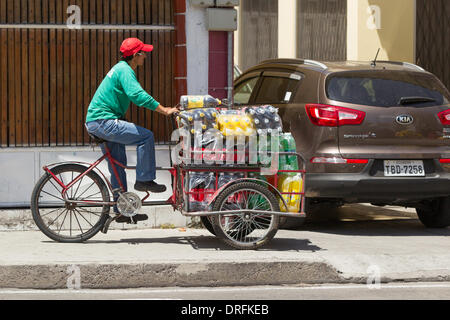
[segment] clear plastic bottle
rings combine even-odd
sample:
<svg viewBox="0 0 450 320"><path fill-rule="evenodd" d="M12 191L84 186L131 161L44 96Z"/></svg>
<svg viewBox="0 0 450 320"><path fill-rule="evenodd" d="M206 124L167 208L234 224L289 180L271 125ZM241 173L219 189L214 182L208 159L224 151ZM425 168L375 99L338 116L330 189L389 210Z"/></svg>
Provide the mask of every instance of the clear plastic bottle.
<svg viewBox="0 0 450 320"><path fill-rule="evenodd" d="M180 100L180 104L182 108L187 109L208 108L214 108L222 104L220 100L215 98L210 95L198 95L196 96L181 96Z"/></svg>
<svg viewBox="0 0 450 320"><path fill-rule="evenodd" d="M194 121L203 121L203 119L205 115L204 113L199 110L195 110L197 111L194 111L194 117L193 115Z"/></svg>
<svg viewBox="0 0 450 320"><path fill-rule="evenodd" d="M236 129L240 128L241 124L240 117L234 117L232 120L234 128Z"/></svg>

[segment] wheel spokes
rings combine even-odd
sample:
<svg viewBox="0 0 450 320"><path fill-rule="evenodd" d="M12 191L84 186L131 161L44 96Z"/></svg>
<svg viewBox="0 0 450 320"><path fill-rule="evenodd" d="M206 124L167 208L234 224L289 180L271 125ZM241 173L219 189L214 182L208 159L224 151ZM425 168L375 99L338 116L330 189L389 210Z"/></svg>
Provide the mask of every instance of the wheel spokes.
<svg viewBox="0 0 450 320"><path fill-rule="evenodd" d="M63 187L56 183L53 177L49 175L46 180L43 181L36 198L37 204L39 221L42 221L43 227L48 232L62 239L79 239L95 228L97 229L105 212L106 205L80 204L79 201L89 201L106 202L110 201L104 195L104 191L98 181L89 175L85 175L70 188L66 192L67 201L62 197ZM82 173L73 170L63 171L55 174L62 183L70 183Z"/></svg>
<svg viewBox="0 0 450 320"><path fill-rule="evenodd" d="M240 190L233 193L225 199L221 206L220 211L237 210L241 210L243 213L231 214L224 214L219 216L220 225L226 236L235 241L242 243L253 243L265 237L270 227L273 220L273 217L269 215L257 214L246 212L248 210L269 211L273 210L270 200L262 193L255 190L248 189L244 190ZM232 204L229 200L232 199L238 200Z"/></svg>

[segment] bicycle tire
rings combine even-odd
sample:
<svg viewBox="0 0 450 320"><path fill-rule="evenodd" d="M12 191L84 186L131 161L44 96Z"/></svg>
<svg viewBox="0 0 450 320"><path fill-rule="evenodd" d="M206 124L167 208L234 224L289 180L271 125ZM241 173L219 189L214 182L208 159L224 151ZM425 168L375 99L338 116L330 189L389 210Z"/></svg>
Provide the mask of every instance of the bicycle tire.
<svg viewBox="0 0 450 320"><path fill-rule="evenodd" d="M274 237L278 230L279 220L279 216L271 215L255 217L254 215L249 214L250 219L247 225L252 225L253 229L245 231L225 230L222 221L226 217L221 214L211 217L213 227L216 234L221 240L231 247L242 250L253 250L261 247L265 245ZM224 205L230 197L237 193L244 191L250 191L255 193L268 203L267 211L271 211L280 212L279 202L275 195L264 186L260 184L252 182L242 182L231 186L222 191L215 200L213 204L213 211L224 211ZM250 237L255 230L264 230L262 236L254 238ZM261 228L261 223L262 219L269 219L266 217L270 217L270 221L266 228ZM244 218L245 213L240 214L230 215L237 219ZM238 237L242 237L244 241L239 241ZM259 224L256 220L260 219Z"/></svg>
<svg viewBox="0 0 450 320"><path fill-rule="evenodd" d="M216 234L211 221L211 218L210 218L206 216L201 216L200 218L203 225L211 234L216 235Z"/></svg>
<svg viewBox="0 0 450 320"><path fill-rule="evenodd" d="M68 203L62 203L63 199L59 198L60 200L55 204L52 210L57 212L64 207L66 210L65 217L60 227L61 231L69 210L70 212L70 228L72 228L72 213L82 233L72 236L72 229L69 230L70 236L66 236L55 232L51 229L51 225L47 225L43 218L44 216L49 214L49 212L45 213L45 209L40 202L49 192L43 191L45 186L49 186L49 181L57 191L57 184L56 187L53 178L47 171L38 181L33 190L31 198L31 208L33 219L38 228L48 237L55 241L65 243L78 243L86 241L96 235L103 227L109 216L110 206L108 205L99 206L101 212L96 213L87 211L84 206L70 206L74 209L67 209ZM87 177L98 187L102 202L110 202L110 197L109 190L101 177L92 170L83 178ZM76 164L64 164L53 168L52 171L54 175L61 177L66 173L70 173L73 178L76 172L77 175L84 172L88 169L84 166ZM98 220L92 225L86 218L87 212L80 213L85 209L92 217L92 214L98 216ZM85 231L82 229L81 224L85 220L92 226ZM79 182L78 189L82 183L82 178ZM50 224L53 224L59 218L57 218ZM78 220L77 212L81 216ZM53 199L59 197L52 195ZM73 188L77 185L76 183Z"/></svg>

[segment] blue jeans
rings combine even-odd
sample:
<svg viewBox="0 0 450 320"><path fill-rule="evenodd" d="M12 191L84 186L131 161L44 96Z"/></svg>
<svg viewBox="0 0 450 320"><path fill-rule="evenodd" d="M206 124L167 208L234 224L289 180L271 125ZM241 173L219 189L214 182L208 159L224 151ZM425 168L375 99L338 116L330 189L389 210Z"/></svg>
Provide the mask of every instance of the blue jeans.
<svg viewBox="0 0 450 320"><path fill-rule="evenodd" d="M89 133L107 141L107 145L113 158L126 166L127 164L125 145L137 145L137 154L136 181L142 182L155 180L156 176L156 167L155 156L154 137L153 133L149 130L123 120L98 120L86 123L86 128ZM127 192L127 181L125 169L121 168L120 166L116 165L119 177L124 187ZM111 165L108 160L108 167L111 174L111 183L114 190L120 187L119 183L116 178ZM105 154L105 149L103 143L101 147L103 154Z"/></svg>

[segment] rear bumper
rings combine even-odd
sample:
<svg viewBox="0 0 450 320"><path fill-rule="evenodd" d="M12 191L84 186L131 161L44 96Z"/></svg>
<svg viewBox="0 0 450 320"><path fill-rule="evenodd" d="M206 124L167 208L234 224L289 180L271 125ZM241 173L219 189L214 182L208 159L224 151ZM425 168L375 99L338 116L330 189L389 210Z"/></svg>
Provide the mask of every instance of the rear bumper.
<svg viewBox="0 0 450 320"><path fill-rule="evenodd" d="M306 196L314 198L335 198L358 202L365 201L393 201L404 200L408 201L450 196L450 174L441 171L440 173L425 177L403 178L396 178L376 177L365 174L329 174L323 173L306 175Z"/></svg>

